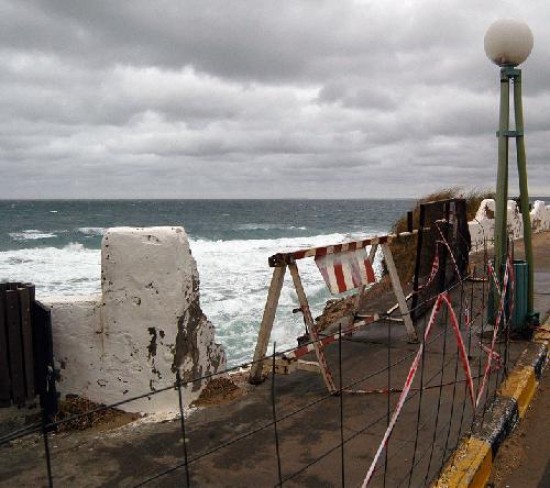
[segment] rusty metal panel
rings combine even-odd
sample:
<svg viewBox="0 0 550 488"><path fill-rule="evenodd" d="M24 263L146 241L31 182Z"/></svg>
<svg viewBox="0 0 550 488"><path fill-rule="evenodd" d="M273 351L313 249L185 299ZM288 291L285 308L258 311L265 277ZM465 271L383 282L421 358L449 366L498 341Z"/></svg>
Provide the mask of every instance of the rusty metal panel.
<svg viewBox="0 0 550 488"><path fill-rule="evenodd" d="M55 386L51 316L50 309L35 301L35 287L31 283L0 283L0 407L8 407L12 405L22 405L27 401L33 401L38 393L46 415L50 420L57 412L57 398Z"/></svg>
<svg viewBox="0 0 550 488"><path fill-rule="evenodd" d="M5 300L4 293L7 288L6 284L0 282L0 407L8 407L11 403L11 381L9 371L9 354L7 336L7 328Z"/></svg>
<svg viewBox="0 0 550 488"><path fill-rule="evenodd" d="M5 291L6 307L6 314L8 334L8 340L9 358L12 387L12 398L15 404L22 404L25 400L25 385L23 363L22 336L21 331L20 311L18 291L10 289Z"/></svg>
<svg viewBox="0 0 550 488"><path fill-rule="evenodd" d="M33 301L32 308L32 315L35 346L35 390L40 396L40 403L46 417L51 421L58 411L57 398L54 369L51 310L38 301Z"/></svg>
<svg viewBox="0 0 550 488"><path fill-rule="evenodd" d="M28 287L17 288L19 297L22 341L23 361L26 395L27 400L31 400L35 397L34 378L34 359L31 314L31 293Z"/></svg>
<svg viewBox="0 0 550 488"><path fill-rule="evenodd" d="M428 202L420 204L418 243L413 287L414 293L411 307L414 321L422 316L429 308L439 293L465 276L467 272L469 255L471 245L466 213L466 203L464 199L449 199L433 202ZM436 253L439 257L439 264L436 276L430 279Z"/></svg>

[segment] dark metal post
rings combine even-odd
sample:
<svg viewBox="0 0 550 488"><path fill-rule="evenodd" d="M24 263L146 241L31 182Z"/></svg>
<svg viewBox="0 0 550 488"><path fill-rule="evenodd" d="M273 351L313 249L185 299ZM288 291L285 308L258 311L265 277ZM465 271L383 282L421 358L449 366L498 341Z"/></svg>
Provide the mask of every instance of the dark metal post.
<svg viewBox="0 0 550 488"><path fill-rule="evenodd" d="M183 399L182 384L179 368L176 373L176 383L178 392L178 396L180 415L180 424L182 439L182 444L185 468L186 486L188 488L190 487L190 476L188 462L187 442L184 409Z"/></svg>
<svg viewBox="0 0 550 488"><path fill-rule="evenodd" d="M408 232L412 232L414 227L413 218L413 213L412 211L408 211L407 214L407 230Z"/></svg>
<svg viewBox="0 0 550 488"><path fill-rule="evenodd" d="M507 211L508 189L508 142L509 120L509 68L501 68L500 75L500 109L498 139L498 157L497 180L495 212L495 229L494 238L495 242L494 246L495 252L495 272L501 283L502 275L502 271L501 266L505 259L507 252Z"/></svg>
<svg viewBox="0 0 550 488"><path fill-rule="evenodd" d="M526 157L524 134L523 105L522 102L522 83L521 70L516 69L517 74L514 79L514 103L516 134L517 160L520 195L520 203L523 222L523 231L525 255L526 261L528 265L528 313L531 317L534 311L534 267L532 245L532 233L530 217Z"/></svg>

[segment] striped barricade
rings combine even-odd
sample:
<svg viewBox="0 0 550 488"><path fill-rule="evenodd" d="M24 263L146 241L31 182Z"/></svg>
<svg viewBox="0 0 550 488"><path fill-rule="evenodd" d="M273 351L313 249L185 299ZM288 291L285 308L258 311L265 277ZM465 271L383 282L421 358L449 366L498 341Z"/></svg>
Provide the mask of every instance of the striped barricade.
<svg viewBox="0 0 550 488"><path fill-rule="evenodd" d="M396 298L410 342L417 342L417 334L411 319L398 274L389 245L393 240L410 233L405 234L377 236L371 238L326 246L316 247L284 253L277 253L268 259L269 266L275 268L269 289L250 374L250 382L254 384L259 383L263 380L263 364L287 267L291 274L305 324L311 342L285 354L283 361L295 361L309 353L314 351L317 357L319 368L329 391L333 394L336 390L323 350L325 346L338 340L341 332L325 337L321 337L311 313L296 261L313 257L327 286L332 293L336 294L355 289L359 290L355 304L355 312L359 307L366 287L375 282L375 274L372 265L377 248L381 247ZM345 335L378 319L377 315L356 320L341 334Z"/></svg>

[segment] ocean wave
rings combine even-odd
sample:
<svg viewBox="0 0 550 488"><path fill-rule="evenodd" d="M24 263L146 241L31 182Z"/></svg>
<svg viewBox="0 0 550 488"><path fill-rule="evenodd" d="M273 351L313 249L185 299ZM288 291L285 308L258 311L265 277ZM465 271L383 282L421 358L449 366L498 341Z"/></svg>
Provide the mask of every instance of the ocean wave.
<svg viewBox="0 0 550 488"><path fill-rule="evenodd" d="M77 229L78 232L86 236L103 236L105 233L107 229L103 227L82 227Z"/></svg>
<svg viewBox="0 0 550 488"><path fill-rule="evenodd" d="M21 232L13 232L8 234L13 240L17 241L34 240L45 239L49 239L58 237L57 234L34 229L30 229L28 230L24 230Z"/></svg>
<svg viewBox="0 0 550 488"><path fill-rule="evenodd" d="M240 231L255 231L260 230L260 231L283 230L307 230L306 226L283 225L279 224L257 223L249 223L245 224L240 224L235 226L235 230Z"/></svg>
<svg viewBox="0 0 550 488"><path fill-rule="evenodd" d="M87 295L97 292L100 288L101 264L101 254L99 249L88 249L80 243L72 242L61 248L53 247L39 247L4 251L0 252L0 276L5 280L31 282L36 285L37 296L60 295Z"/></svg>
<svg viewBox="0 0 550 488"><path fill-rule="evenodd" d="M322 234L307 236L300 236L269 238L239 239L210 239L202 237L190 237L190 242L200 245L222 245L233 246L241 248L253 248L260 247L264 249L272 247L295 247L299 248L335 244L344 242L350 240L351 235L340 233L332 233L330 234ZM354 234L352 238L364 238L359 234Z"/></svg>
<svg viewBox="0 0 550 488"><path fill-rule="evenodd" d="M359 239L366 235L354 234L334 233L303 237L287 237L275 239L248 239L219 241L191 240L190 247L199 271L202 309L217 328L217 335L221 343L226 347L230 364L236 364L250 359L257 337L257 325L261 320L272 273L267 258L275 253L328 245L349 241L351 237ZM298 305L296 293L288 275L281 293L271 340L276 341L279 350L294 346L299 335L303 333L303 321L301 315L291 313ZM309 299L309 305L314 315L320 314L330 294L313 259L304 259L299 262L300 275ZM374 264L378 276L381 270L379 255Z"/></svg>
<svg viewBox="0 0 550 488"><path fill-rule="evenodd" d="M76 252L83 252L90 251L84 245L84 244L76 242L70 242L62 248L61 249L65 251Z"/></svg>

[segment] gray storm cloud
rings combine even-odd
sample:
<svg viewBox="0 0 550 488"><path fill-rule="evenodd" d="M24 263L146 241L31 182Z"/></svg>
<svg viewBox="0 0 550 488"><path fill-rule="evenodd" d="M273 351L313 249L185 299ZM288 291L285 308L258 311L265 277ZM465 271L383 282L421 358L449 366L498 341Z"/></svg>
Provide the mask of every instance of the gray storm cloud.
<svg viewBox="0 0 550 488"><path fill-rule="evenodd" d="M269 198L416 197L443 186L493 187L496 173L496 130L498 102L498 71L485 57L482 40L486 29L496 18L513 17L527 20L535 36L535 49L523 69L528 159L532 194L550 194L550 180L545 169L550 148L550 85L546 69L549 63L548 2L450 0L384 1L187 1L173 0L128 2L63 0L0 1L0 106L0 161L3 177L0 183L2 198L243 198Z"/></svg>

